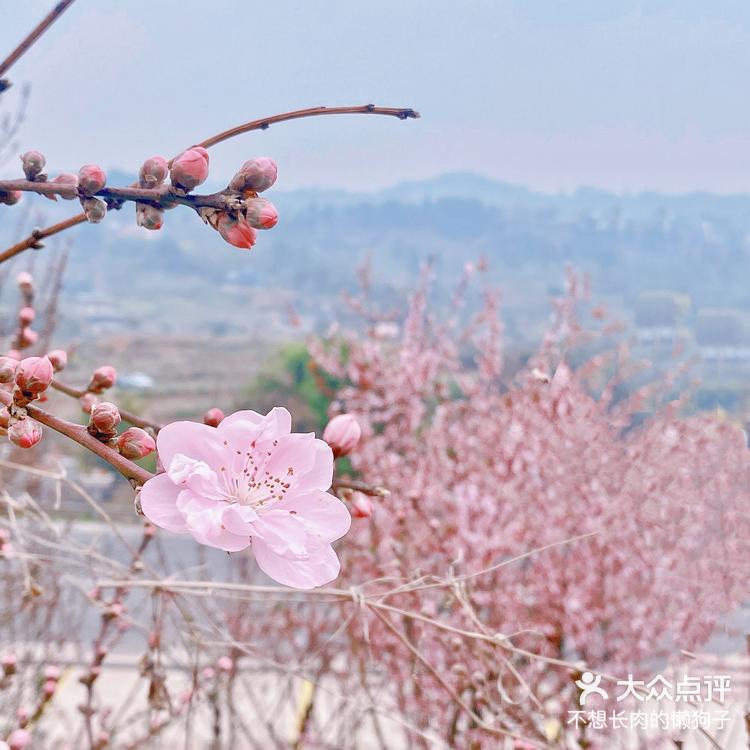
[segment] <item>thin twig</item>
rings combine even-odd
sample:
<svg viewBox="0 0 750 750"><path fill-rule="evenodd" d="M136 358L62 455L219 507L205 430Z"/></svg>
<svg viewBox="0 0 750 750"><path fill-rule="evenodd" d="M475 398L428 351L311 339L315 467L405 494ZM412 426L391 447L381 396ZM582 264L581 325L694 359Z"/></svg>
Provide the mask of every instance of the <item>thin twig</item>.
<svg viewBox="0 0 750 750"><path fill-rule="evenodd" d="M42 35L62 14L75 0L60 0L50 12L0 64L0 77L2 77L10 68ZM4 86L0 82L0 90L7 88L9 84L6 81Z"/></svg>

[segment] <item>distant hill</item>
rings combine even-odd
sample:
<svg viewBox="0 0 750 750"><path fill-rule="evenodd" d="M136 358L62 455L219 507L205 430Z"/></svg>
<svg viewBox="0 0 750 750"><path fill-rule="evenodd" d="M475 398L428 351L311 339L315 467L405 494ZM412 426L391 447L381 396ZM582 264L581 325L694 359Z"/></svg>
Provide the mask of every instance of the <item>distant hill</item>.
<svg viewBox="0 0 750 750"><path fill-rule="evenodd" d="M628 318L643 290L664 289L691 297L693 312L705 306L750 309L750 195L721 196L709 194L667 195L648 193L619 195L586 187L569 194L545 194L476 174L460 172L400 184L371 194L338 190L271 190L267 195L279 208L280 222L271 232L261 232L257 246L249 253L228 246L194 214L181 208L168 212L161 232L149 232L135 226L133 205L110 215L101 226L81 226L68 235L74 241L64 291L76 304L68 307L68 323L77 336L95 316L90 300L113 299L124 320L144 320L134 312L149 309L145 327L175 331L198 330L235 333L260 327L281 332L286 308L293 303L309 328L340 318L344 311L338 291L356 287L355 270L367 257L371 259L376 292L385 304L401 304L426 259L434 261L437 299L445 298L465 263L486 255L491 265L489 280L503 287L509 333L522 338L535 336L548 316L547 295L560 289L565 264L590 272L595 293ZM77 202L32 200L35 209L44 213L34 224L58 220L77 210ZM111 171L110 184L129 184L135 175ZM13 227L3 222L0 235L10 245ZM50 241L44 253L55 252L56 242Z"/></svg>

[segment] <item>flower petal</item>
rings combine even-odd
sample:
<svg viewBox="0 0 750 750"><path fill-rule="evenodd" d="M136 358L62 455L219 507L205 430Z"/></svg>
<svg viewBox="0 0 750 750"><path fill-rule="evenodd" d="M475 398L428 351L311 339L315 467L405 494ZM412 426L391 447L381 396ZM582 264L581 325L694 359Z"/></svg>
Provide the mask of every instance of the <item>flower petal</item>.
<svg viewBox="0 0 750 750"><path fill-rule="evenodd" d="M236 422L241 421L249 422L262 425L264 434L274 438L283 435L287 435L291 432L292 420L291 415L288 410L282 407L274 407L264 416L252 410L245 410L236 412L226 417L216 429L220 431Z"/></svg>
<svg viewBox="0 0 750 750"><path fill-rule="evenodd" d="M184 518L177 505L177 500L182 488L176 486L166 474L159 474L146 482L141 489L139 495L141 507L145 516L153 523L162 528L175 533L184 533L188 531Z"/></svg>
<svg viewBox="0 0 750 750"><path fill-rule="evenodd" d="M343 536L349 531L351 523L351 516L345 504L336 497L326 492L317 491L301 495L296 495L285 499L275 504L269 512L284 511L293 512L296 518L300 519L309 535L314 536L318 544L329 543Z"/></svg>
<svg viewBox="0 0 750 750"><path fill-rule="evenodd" d="M289 559L276 553L266 544L264 540L253 536L253 551L257 562L261 570L271 578L284 585L302 589L309 589L329 583L339 575L340 565L337 555L330 545L323 545L313 550L306 559Z"/></svg>
<svg viewBox="0 0 750 750"><path fill-rule="evenodd" d="M160 461L165 469L169 467L175 455L179 453L199 461L204 461L211 469L218 470L226 458L227 452L217 428L202 424L186 421L181 421L168 424L160 430L157 439L157 448Z"/></svg>

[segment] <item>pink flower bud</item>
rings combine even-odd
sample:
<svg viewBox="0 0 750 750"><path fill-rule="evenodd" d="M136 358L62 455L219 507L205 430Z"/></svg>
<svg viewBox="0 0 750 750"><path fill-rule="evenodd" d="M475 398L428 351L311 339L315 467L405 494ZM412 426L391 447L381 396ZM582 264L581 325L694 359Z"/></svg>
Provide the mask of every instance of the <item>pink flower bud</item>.
<svg viewBox="0 0 750 750"><path fill-rule="evenodd" d="M139 173L139 183L141 187L148 188L153 188L163 183L169 173L168 161L159 155L146 160L141 167Z"/></svg>
<svg viewBox="0 0 750 750"><path fill-rule="evenodd" d="M217 668L222 672L227 673L231 673L234 669L234 661L228 656L225 655L220 657L217 661Z"/></svg>
<svg viewBox="0 0 750 750"><path fill-rule="evenodd" d="M27 306L22 308L19 312L19 322L23 325L30 325L34 321L35 317L35 312L34 308Z"/></svg>
<svg viewBox="0 0 750 750"><path fill-rule="evenodd" d="M11 653L3 655L1 662L2 668L4 674L9 676L15 673L17 669L17 659L15 655Z"/></svg>
<svg viewBox="0 0 750 750"><path fill-rule="evenodd" d="M9 383L14 380L16 368L17 368L18 362L12 358L8 357L0 357L0 383Z"/></svg>
<svg viewBox="0 0 750 750"><path fill-rule="evenodd" d="M62 173L50 181L50 182L60 186L59 196L66 200L72 200L78 198L78 178L76 175L69 173ZM55 200L56 200L55 196L48 196Z"/></svg>
<svg viewBox="0 0 750 750"><path fill-rule="evenodd" d="M257 235L256 231L242 218L237 218L225 212L220 212L215 219L215 227L225 241L236 247L244 249L249 249L253 247L256 241Z"/></svg>
<svg viewBox="0 0 750 750"><path fill-rule="evenodd" d="M52 679L44 681L42 691L45 698L49 699L53 696L56 691L57 687L57 681Z"/></svg>
<svg viewBox="0 0 750 750"><path fill-rule="evenodd" d="M103 220L107 213L107 205L103 200L93 197L89 197L81 200L81 204L84 212L89 223L99 223Z"/></svg>
<svg viewBox="0 0 750 750"><path fill-rule="evenodd" d="M254 198L250 198L245 201L245 215L249 225L257 229L269 229L275 226L278 220L278 214L273 204L266 199L259 197Z"/></svg>
<svg viewBox="0 0 750 750"><path fill-rule="evenodd" d="M119 411L116 405L109 402L102 402L93 406L90 416L89 427L95 432L106 435L114 433L121 420Z"/></svg>
<svg viewBox="0 0 750 750"><path fill-rule="evenodd" d="M170 174L172 184L185 190L191 190L206 181L209 171L209 160L207 151L201 147L193 147L180 154L172 163Z"/></svg>
<svg viewBox="0 0 750 750"><path fill-rule="evenodd" d="M15 729L10 735L7 740L10 750L24 750L31 744L31 736L30 732L24 729Z"/></svg>
<svg viewBox="0 0 750 750"><path fill-rule="evenodd" d="M230 183L229 187L233 190L241 191L250 190L257 192L261 192L269 188L276 182L278 170L275 161L268 157L259 157L245 162Z"/></svg>
<svg viewBox="0 0 750 750"><path fill-rule="evenodd" d="M359 424L355 418L350 414L342 414L331 419L325 428L323 435L323 440L331 446L335 457L347 456L357 445L361 437L361 429Z"/></svg>
<svg viewBox="0 0 750 750"><path fill-rule="evenodd" d="M212 427L218 427L225 416L221 409L215 407L206 411L203 416L203 423Z"/></svg>
<svg viewBox="0 0 750 750"><path fill-rule="evenodd" d="M0 204L10 205L14 205L18 203L22 196L22 191L0 191Z"/></svg>
<svg viewBox="0 0 750 750"><path fill-rule="evenodd" d="M130 460L137 460L146 456L154 450L156 446L154 439L145 430L135 427L130 427L119 435L117 442L117 446L121 455Z"/></svg>
<svg viewBox="0 0 750 750"><path fill-rule="evenodd" d="M63 350L53 350L46 354L52 364L54 372L61 372L67 365L67 353Z"/></svg>
<svg viewBox="0 0 750 750"><path fill-rule="evenodd" d="M81 167L78 173L78 181L81 189L87 194L92 195L103 189L106 184L106 174L100 166L93 164L88 164Z"/></svg>
<svg viewBox="0 0 750 750"><path fill-rule="evenodd" d="M204 680L208 681L213 680L216 674L214 669L210 667L207 667L202 670L202 676Z"/></svg>
<svg viewBox="0 0 750 750"><path fill-rule="evenodd" d="M47 356L41 357L29 357L20 361L16 369L15 376L15 383L25 394L39 394L45 391L49 386L52 381L54 373L52 364Z"/></svg>
<svg viewBox="0 0 750 750"><path fill-rule="evenodd" d="M59 667L55 665L50 665L45 668L44 673L43 673L45 680L51 680L58 681L61 676L61 671Z"/></svg>
<svg viewBox="0 0 750 750"><path fill-rule="evenodd" d="M9 441L15 445L24 449L31 448L41 440L42 432L38 424L28 417L19 420L9 426L7 433Z"/></svg>
<svg viewBox="0 0 750 750"><path fill-rule="evenodd" d="M30 291L33 287L33 278L31 274L27 272L20 272L16 278L16 282L20 289Z"/></svg>
<svg viewBox="0 0 750 750"><path fill-rule="evenodd" d="M18 345L22 348L27 348L34 345L38 339L38 333L30 328L23 328L17 333Z"/></svg>
<svg viewBox="0 0 750 750"><path fill-rule="evenodd" d="M357 492L353 496L350 503L350 510L352 517L360 519L368 518L372 515L373 509L372 503L369 497L362 493Z"/></svg>
<svg viewBox="0 0 750 750"><path fill-rule="evenodd" d="M136 221L137 225L150 230L159 230L163 226L164 210L160 208L146 204L140 203L136 203Z"/></svg>
<svg viewBox="0 0 750 750"><path fill-rule="evenodd" d="M116 383L117 373L114 367L110 366L102 366L96 369L87 388L88 391L94 393L101 393L105 390L112 387Z"/></svg>
<svg viewBox="0 0 750 750"><path fill-rule="evenodd" d="M24 173L27 179L32 181L43 172L46 162L45 157L38 151L30 150L20 156Z"/></svg>

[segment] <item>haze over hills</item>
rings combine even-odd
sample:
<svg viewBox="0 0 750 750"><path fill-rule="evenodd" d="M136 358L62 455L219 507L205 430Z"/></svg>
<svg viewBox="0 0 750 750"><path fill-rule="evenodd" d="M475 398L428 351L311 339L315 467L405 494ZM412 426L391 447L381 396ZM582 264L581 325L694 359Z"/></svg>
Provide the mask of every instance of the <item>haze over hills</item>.
<svg viewBox="0 0 750 750"><path fill-rule="evenodd" d="M490 266L489 279L503 288L509 335L534 339L547 317L549 293L559 291L566 263L591 274L594 295L628 318L641 291L663 288L690 296L693 312L705 307L730 306L750 311L750 195L725 196L709 194L665 195L654 193L619 195L585 187L569 194L546 194L472 173L452 173L429 180L407 182L373 193L322 190L270 191L267 195L279 208L280 222L271 232L261 232L257 246L249 253L231 247L187 209L169 211L161 232L149 232L135 226L132 205L110 214L100 226L82 226L70 234L73 244L64 293L73 303L65 323L70 336L81 332L76 310L90 323L89 309L108 299L113 318L122 317L125 323L177 333L200 330L225 335L261 328L273 336L285 334L287 305L294 305L308 330L341 317L340 290L356 288L356 267L370 257L376 290L385 303L399 304L413 286L421 265L430 258L435 268L435 295L443 299L467 262L486 256ZM75 202L50 203L31 197L49 223L77 210ZM128 184L134 177L125 173L110 173L109 184ZM135 306L147 314L131 315ZM132 269L149 270L134 276ZM221 186L208 184L206 192Z"/></svg>

